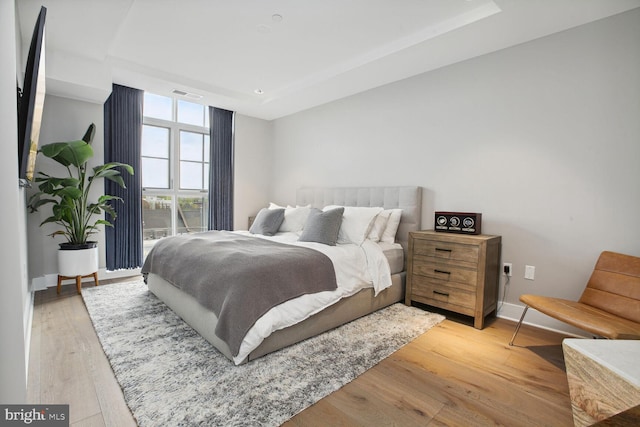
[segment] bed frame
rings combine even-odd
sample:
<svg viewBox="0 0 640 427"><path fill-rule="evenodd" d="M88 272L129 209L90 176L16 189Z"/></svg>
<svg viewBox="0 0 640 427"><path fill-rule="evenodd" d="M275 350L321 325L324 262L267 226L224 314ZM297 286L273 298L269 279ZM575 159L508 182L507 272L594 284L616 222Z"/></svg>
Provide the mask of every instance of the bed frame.
<svg viewBox="0 0 640 427"><path fill-rule="evenodd" d="M406 272L402 272L392 275L392 286L375 296L372 288L365 289L350 297L346 298L318 313L295 325L276 331L264 340L261 345L251 352L244 363L334 328L404 299L405 280ZM408 244L408 232L420 229L422 198L421 187L401 186L399 187L342 187L320 188L310 187L297 190L296 204L321 208L328 205L358 206L365 207L402 208L403 212L396 239L405 249L405 261ZM228 358L232 360L231 352L226 343L218 338L214 332L217 319L214 313L201 306L196 299L186 294L154 274L149 274L147 281L150 290L177 314Z"/></svg>

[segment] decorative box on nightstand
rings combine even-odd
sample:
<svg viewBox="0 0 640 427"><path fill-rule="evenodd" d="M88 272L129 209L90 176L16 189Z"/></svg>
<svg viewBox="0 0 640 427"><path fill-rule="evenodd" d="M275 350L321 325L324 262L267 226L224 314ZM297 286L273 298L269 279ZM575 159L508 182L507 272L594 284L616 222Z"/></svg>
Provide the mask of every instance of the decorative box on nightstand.
<svg viewBox="0 0 640 427"><path fill-rule="evenodd" d="M429 230L410 233L407 266L407 277L405 303L407 305L417 302L474 317L474 328L483 329L485 316L496 312L498 297L499 271L501 244L501 237L489 235L463 235L438 232Z"/></svg>

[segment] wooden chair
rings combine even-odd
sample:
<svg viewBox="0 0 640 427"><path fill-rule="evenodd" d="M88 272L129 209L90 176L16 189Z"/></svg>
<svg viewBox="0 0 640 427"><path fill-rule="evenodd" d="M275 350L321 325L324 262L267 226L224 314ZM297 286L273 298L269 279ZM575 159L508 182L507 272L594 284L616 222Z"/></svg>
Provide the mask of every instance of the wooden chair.
<svg viewBox="0 0 640 427"><path fill-rule="evenodd" d="M531 307L549 316L598 336L610 339L640 339L640 257L605 251L601 253L585 289L577 302L563 299L527 294L520 295L520 300L526 305L509 344L512 346L527 311Z"/></svg>

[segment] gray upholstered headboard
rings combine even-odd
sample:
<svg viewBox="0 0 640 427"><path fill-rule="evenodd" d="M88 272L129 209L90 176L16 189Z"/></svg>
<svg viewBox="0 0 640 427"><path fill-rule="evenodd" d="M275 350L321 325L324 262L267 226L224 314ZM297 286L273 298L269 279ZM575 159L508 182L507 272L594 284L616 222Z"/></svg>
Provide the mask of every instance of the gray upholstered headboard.
<svg viewBox="0 0 640 427"><path fill-rule="evenodd" d="M373 207L382 207L386 209L401 208L403 212L397 234L397 240L407 252L408 244L408 232L420 230L422 200L422 194L421 187L407 186L397 186L395 187L305 187L297 190L296 201L297 205L309 205L319 208L330 205Z"/></svg>

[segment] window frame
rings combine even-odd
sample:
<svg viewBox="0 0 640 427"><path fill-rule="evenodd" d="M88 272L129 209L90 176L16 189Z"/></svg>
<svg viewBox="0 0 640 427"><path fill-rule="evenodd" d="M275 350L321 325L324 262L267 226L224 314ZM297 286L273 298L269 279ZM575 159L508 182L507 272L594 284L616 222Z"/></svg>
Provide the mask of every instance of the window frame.
<svg viewBox="0 0 640 427"><path fill-rule="evenodd" d="M178 204L180 198L203 198L208 199L210 188L196 189L180 189L180 169L181 165L180 152L180 132L185 131L200 134L205 138L209 138L209 154L211 149L210 128L191 124L178 122L178 101L196 103L170 96L164 96L172 100L171 121L143 115L143 125L162 127L169 129L169 167L168 188L148 187L142 186L142 198L149 196L169 196L171 200L171 228L168 235L178 235ZM208 125L208 106L200 104L204 109L203 123ZM203 164L208 166L209 172L211 167L210 159L203 159ZM207 202L207 211L202 213L204 217L208 219L210 207ZM153 158L141 154L141 158ZM208 224L204 224L204 228L208 228ZM205 181L209 177L203 177ZM154 95L159 95L151 92Z"/></svg>

